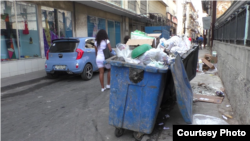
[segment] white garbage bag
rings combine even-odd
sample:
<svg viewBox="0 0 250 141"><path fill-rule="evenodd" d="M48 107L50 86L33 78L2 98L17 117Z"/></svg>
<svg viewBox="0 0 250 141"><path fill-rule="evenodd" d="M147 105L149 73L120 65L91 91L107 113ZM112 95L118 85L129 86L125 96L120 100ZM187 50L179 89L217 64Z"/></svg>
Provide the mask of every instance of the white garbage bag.
<svg viewBox="0 0 250 141"><path fill-rule="evenodd" d="M129 58L131 57L131 52L133 51L130 50L128 45L119 43L119 44L116 45L116 49L117 47L116 52L116 53L118 57Z"/></svg>
<svg viewBox="0 0 250 141"><path fill-rule="evenodd" d="M165 62L168 58L168 55L163 52L162 50L153 48L154 49L151 49L146 52L141 56L138 58L144 65L147 65L154 60L157 61Z"/></svg>

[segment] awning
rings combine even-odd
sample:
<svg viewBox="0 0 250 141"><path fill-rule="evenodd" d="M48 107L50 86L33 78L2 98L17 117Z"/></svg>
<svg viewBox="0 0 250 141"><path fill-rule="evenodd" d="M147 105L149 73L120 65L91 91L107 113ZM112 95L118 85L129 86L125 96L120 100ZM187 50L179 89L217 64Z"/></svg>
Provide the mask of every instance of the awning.
<svg viewBox="0 0 250 141"><path fill-rule="evenodd" d="M125 16L130 18L136 21L145 22L147 23L149 20L149 18L139 15L133 12L120 7L114 4L106 2L107 1L95 1L91 0L93 1L77 1L75 2L80 3L88 6L91 7L105 11L118 15Z"/></svg>

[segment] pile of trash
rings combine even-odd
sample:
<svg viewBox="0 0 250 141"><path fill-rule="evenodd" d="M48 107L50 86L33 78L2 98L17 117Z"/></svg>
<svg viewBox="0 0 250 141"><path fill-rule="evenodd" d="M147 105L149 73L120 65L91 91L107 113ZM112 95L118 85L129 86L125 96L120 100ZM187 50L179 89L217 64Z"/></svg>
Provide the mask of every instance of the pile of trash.
<svg viewBox="0 0 250 141"><path fill-rule="evenodd" d="M126 62L134 64L138 64L147 66L151 66L161 68L167 68L167 66L171 64L174 60L174 57L169 56L161 50L156 48L152 48L150 45L146 44L141 45L134 49L135 50L130 50L128 45L124 44L117 44L116 47L116 53L118 58L122 58L126 61L124 62ZM122 59L118 59L120 60Z"/></svg>
<svg viewBox="0 0 250 141"><path fill-rule="evenodd" d="M200 68L196 71L201 72L205 72L207 74L213 74L217 73L218 70L217 69L215 65L217 62L217 55L216 51L213 51L212 55L210 54L205 54L204 58L199 59L198 66L199 64L198 68Z"/></svg>
<svg viewBox="0 0 250 141"><path fill-rule="evenodd" d="M163 38L159 40L161 41L160 42L157 47L157 48L162 50L163 51L170 52L174 54L178 53L179 54L181 55L185 53L190 49L191 45L191 43L185 35L184 35L180 37L178 36L174 36L167 40Z"/></svg>
<svg viewBox="0 0 250 141"><path fill-rule="evenodd" d="M118 60L123 60L128 63L130 63L161 68L166 68L175 61L175 58L178 54L181 55L185 53L190 49L191 43L186 36L174 36L167 40L165 38L161 38L160 41L158 36L158 42L159 40L158 47L153 45L153 41L156 41L156 38L152 37L151 37L147 34L141 31L135 30L137 31L131 32L131 39L129 40L134 40L133 44L138 46L132 50L131 50L129 45L127 44L122 44L120 43L116 45L116 55L117 53ZM150 46L148 42L152 43L152 46L151 44ZM140 40L140 44L138 40L138 38Z"/></svg>

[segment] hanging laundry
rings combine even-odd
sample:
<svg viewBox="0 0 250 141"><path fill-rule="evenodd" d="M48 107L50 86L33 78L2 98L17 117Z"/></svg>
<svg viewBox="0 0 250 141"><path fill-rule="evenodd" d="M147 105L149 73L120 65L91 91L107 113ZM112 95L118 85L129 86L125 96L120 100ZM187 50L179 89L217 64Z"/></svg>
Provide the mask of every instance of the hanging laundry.
<svg viewBox="0 0 250 141"><path fill-rule="evenodd" d="M26 19L24 23L25 23L25 29L23 30L23 34L27 35L28 34L29 34L28 26L27 21Z"/></svg>

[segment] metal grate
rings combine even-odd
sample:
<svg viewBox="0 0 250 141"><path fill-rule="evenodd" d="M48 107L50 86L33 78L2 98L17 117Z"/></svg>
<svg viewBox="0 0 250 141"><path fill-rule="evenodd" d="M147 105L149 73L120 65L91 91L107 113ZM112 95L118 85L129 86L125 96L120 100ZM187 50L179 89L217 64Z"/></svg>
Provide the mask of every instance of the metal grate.
<svg viewBox="0 0 250 141"><path fill-rule="evenodd" d="M136 12L136 1L128 1L128 9L132 10L132 11Z"/></svg>
<svg viewBox="0 0 250 141"><path fill-rule="evenodd" d="M237 30L236 31L237 35L236 39L242 41L244 40L245 31L245 27L246 15L246 10L242 11L242 12L238 14L237 21Z"/></svg>

